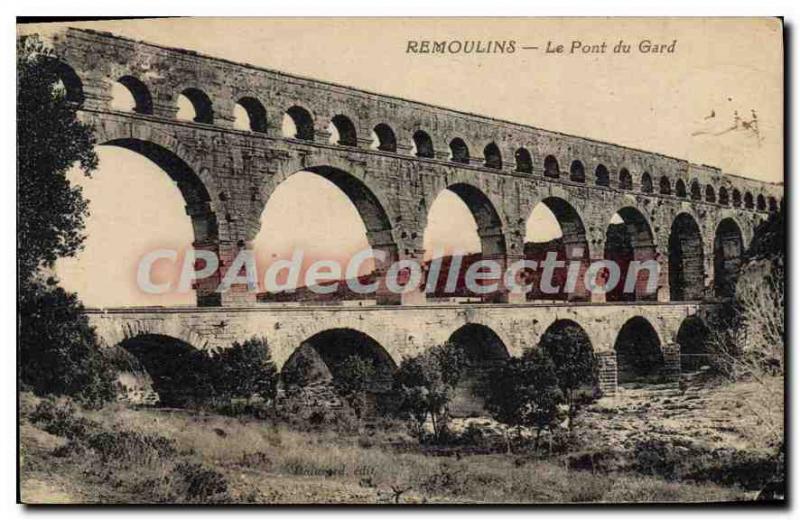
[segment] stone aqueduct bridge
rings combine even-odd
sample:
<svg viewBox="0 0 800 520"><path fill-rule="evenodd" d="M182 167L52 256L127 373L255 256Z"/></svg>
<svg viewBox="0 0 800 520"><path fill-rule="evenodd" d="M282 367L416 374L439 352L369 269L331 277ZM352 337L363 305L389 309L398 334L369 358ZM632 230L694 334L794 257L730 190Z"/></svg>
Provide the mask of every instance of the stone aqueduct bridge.
<svg viewBox="0 0 800 520"><path fill-rule="evenodd" d="M649 152L484 117L117 37L106 33L72 29L51 36L54 49L63 64L62 79L69 99L81 104L80 117L95 127L98 144L123 147L149 157L177 182L193 225L196 247L214 250L221 258L220 277L240 249L252 246L263 209L276 187L295 172L310 171L330 180L350 198L363 220L371 247L386 252L389 259L421 259L428 212L436 197L446 188L459 195L475 216L483 254L514 261L523 255L526 221L536 205L544 202L560 222L567 256L593 260L605 258L607 227L616 213L624 221L634 258L657 258L661 268L657 295L652 302L604 302L603 297L577 305L524 303L512 294L499 295L492 303L468 305L427 305L423 293L379 294L377 307L292 307L256 306L255 295L239 287L221 295L214 291L219 279L197 282L198 308L118 309L89 313L103 338L112 343L136 334L162 334L180 338L199 348L254 334L267 335L280 362L306 337L327 328L349 327L375 337L395 360L448 337L460 324L481 322L496 332L513 355L529 344L555 319L573 319L587 331L597 352L613 353L614 339L627 319L642 317L652 325L664 349L673 344L683 318L709 308L708 299L724 293L725 271L735 270L738 256L752 238L754 227L782 204L783 187L721 173L719 169ZM113 110L110 103L115 82L127 87L137 105L131 113ZM177 120L179 94L194 105L194 121ZM234 129L234 109L238 103L247 113L250 130ZM293 136L283 136L283 120L288 116L294 126Z"/></svg>

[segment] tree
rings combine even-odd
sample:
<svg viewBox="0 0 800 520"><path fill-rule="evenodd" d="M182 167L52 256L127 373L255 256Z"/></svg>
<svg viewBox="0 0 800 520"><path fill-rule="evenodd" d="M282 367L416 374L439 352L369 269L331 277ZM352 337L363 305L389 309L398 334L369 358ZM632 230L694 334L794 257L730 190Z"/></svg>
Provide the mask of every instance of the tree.
<svg viewBox="0 0 800 520"><path fill-rule="evenodd" d="M376 373L375 367L372 361L356 355L349 355L335 370L334 384L338 393L350 405L359 421L362 417L368 405L368 392Z"/></svg>
<svg viewBox="0 0 800 520"><path fill-rule="evenodd" d="M79 251L84 239L84 219L88 214L87 201L83 198L80 187L72 186L65 174L76 162L87 176L97 165L92 128L78 121L76 114L78 106L67 98L64 89L58 87L61 76L61 64L37 37L21 37L17 43L17 148L18 220L17 224L18 274L22 290L33 280L41 267L51 267L59 257L73 256Z"/></svg>
<svg viewBox="0 0 800 520"><path fill-rule="evenodd" d="M265 401L270 402L275 399L277 392L278 371L272 359L267 339L253 337L241 343L235 341L230 348L216 350L211 357L213 380L211 384L218 396L226 399L259 397Z"/></svg>
<svg viewBox="0 0 800 520"><path fill-rule="evenodd" d="M18 199L17 240L19 337L19 378L39 394L53 393L77 396L88 404L97 405L113 397L113 374L110 365L100 352L95 334L82 314L82 308L76 296L56 287L56 280L43 273L43 268L51 268L59 257L72 256L78 252L84 239L84 219L89 210L79 187L72 186L65 176L69 168L76 162L87 176L97 165L92 128L78 121L76 115L77 105L66 97L61 76L62 65L37 37L24 37L17 40L17 193Z"/></svg>
<svg viewBox="0 0 800 520"><path fill-rule="evenodd" d="M399 411L417 421L418 433L422 437L423 425L429 416L431 418L435 438L441 439L447 425L448 405L452 397L452 392L461 379L466 361L463 350L457 346L449 343L444 345L437 346L422 354L403 360L395 375L394 390L399 401Z"/></svg>
<svg viewBox="0 0 800 520"><path fill-rule="evenodd" d="M97 406L112 399L116 393L113 384L115 376L110 363L99 351L95 332L90 326L76 295L52 285L34 284L27 291L21 292L19 302L19 347L20 351L19 372L20 380L39 395L53 394L74 396L89 406Z"/></svg>
<svg viewBox="0 0 800 520"><path fill-rule="evenodd" d="M537 450L542 431L551 427L558 417L558 405L563 402L564 397L559 386L555 367L549 356L540 349L533 349L521 358L510 358L501 366L495 369L487 381L486 390L486 406L495 419L519 430L524 427L535 428L537 433L534 446Z"/></svg>
<svg viewBox="0 0 800 520"><path fill-rule="evenodd" d="M576 414L578 405L577 392L580 388L588 385L595 386L595 371L596 367L591 345L583 330L576 326L567 325L549 331L543 336L538 349L547 354L553 362L559 387L569 407L569 415L570 421ZM525 354L530 355L534 350Z"/></svg>

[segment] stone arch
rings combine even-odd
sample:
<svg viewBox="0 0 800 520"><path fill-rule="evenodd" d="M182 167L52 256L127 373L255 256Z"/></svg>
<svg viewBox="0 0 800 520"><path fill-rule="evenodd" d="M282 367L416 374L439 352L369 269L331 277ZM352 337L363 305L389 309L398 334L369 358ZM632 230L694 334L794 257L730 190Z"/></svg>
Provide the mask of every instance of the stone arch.
<svg viewBox="0 0 800 520"><path fill-rule="evenodd" d="M557 178L560 176L560 170L558 162L556 158L552 155L545 156L544 165L544 174L546 177Z"/></svg>
<svg viewBox="0 0 800 520"><path fill-rule="evenodd" d="M742 204L742 200L741 193L738 189L734 188L732 192L732 203L733 207L739 208Z"/></svg>
<svg viewBox="0 0 800 520"><path fill-rule="evenodd" d="M753 209L754 207L754 200L753 196L751 192L746 192L744 196L744 205L746 209Z"/></svg>
<svg viewBox="0 0 800 520"><path fill-rule="evenodd" d="M653 191L652 176L647 172L643 172L641 179L641 188L643 193L652 193Z"/></svg>
<svg viewBox="0 0 800 520"><path fill-rule="evenodd" d="M619 383L650 382L662 376L664 367L664 357L660 337L650 322L645 317L637 316L626 321L621 328L614 343L614 350L617 356L618 378Z"/></svg>
<svg viewBox="0 0 800 520"><path fill-rule="evenodd" d="M433 142L429 134L422 130L417 130L412 137L417 157L426 158L434 158L435 154Z"/></svg>
<svg viewBox="0 0 800 520"><path fill-rule="evenodd" d="M588 360L593 366L595 362L594 351L590 336L577 322L569 319L557 319L550 324L541 337L538 346L546 352L556 365L557 370L566 365L573 365L584 356L588 356ZM598 386L597 375L593 369L589 380L577 381L580 385L590 389ZM567 351L561 347L568 342L576 345L577 349L573 351Z"/></svg>
<svg viewBox="0 0 800 520"><path fill-rule="evenodd" d="M127 89L134 101L133 111L140 114L148 115L153 113L153 107L152 98L149 90L145 84L133 76L126 75L119 78L117 81Z"/></svg>
<svg viewBox="0 0 800 520"><path fill-rule="evenodd" d="M600 186L608 187L610 184L610 175L608 170L606 166L600 163L595 170L595 185Z"/></svg>
<svg viewBox="0 0 800 520"><path fill-rule="evenodd" d="M483 404L481 386L490 372L504 361L510 357L507 347L499 336L490 328L484 325L476 323L467 323L452 333L447 342L462 349L465 355L466 364L461 380L455 389L453 399L450 405L450 411L455 416L479 415L483 410Z"/></svg>
<svg viewBox="0 0 800 520"><path fill-rule="evenodd" d="M377 149L381 151L392 152L397 152L397 143L395 134L391 127L383 122L374 127L373 131L377 139Z"/></svg>
<svg viewBox="0 0 800 520"><path fill-rule="evenodd" d="M450 161L465 164L469 164L470 158L469 148L463 139L456 137L450 141L449 147L451 154Z"/></svg>
<svg viewBox="0 0 800 520"><path fill-rule="evenodd" d="M558 223L562 234L561 238L541 245L534 243L526 243L524 254L525 258L539 263L545 260L548 253L555 252L558 260L567 262L565 266L554 270L552 285L562 288L557 294L550 294L540 291L542 270L538 269L534 272L530 273L532 289L526 295L527 300L537 300L568 299L574 301L588 301L591 295L582 282L584 273L588 268L591 255L584 220L576 208L563 198L554 196L543 198L539 203L544 205L553 215ZM565 287L569 265L573 260L580 263L577 282L574 289ZM536 210L538 204L533 207L531 213Z"/></svg>
<svg viewBox="0 0 800 520"><path fill-rule="evenodd" d="M778 205L777 200L773 197L769 197L768 200L768 206L769 212L774 213L778 211Z"/></svg>
<svg viewBox="0 0 800 520"><path fill-rule="evenodd" d="M615 214L623 221L617 224L609 223L606 229L604 249L604 259L612 261L620 268L620 280L612 290L606 293L606 301L628 301L655 300L657 295L656 287L649 287L650 271L646 269L639 269L636 275L636 282L632 293L624 291L628 275L636 265L631 266L631 262L639 262L641 267L646 262L652 263L656 257L656 248L652 228L646 216L639 210L631 206L620 208Z"/></svg>
<svg viewBox="0 0 800 520"><path fill-rule="evenodd" d="M283 136L302 140L309 141L313 141L315 132L314 125L314 119L311 113L305 108L298 105L294 105L286 111L286 115L292 123L294 127L294 135L285 135Z"/></svg>
<svg viewBox="0 0 800 520"><path fill-rule="evenodd" d="M80 78L72 67L62 61L58 61L55 68L56 76L63 86L65 99L70 102L78 105L82 104L85 99L83 84Z"/></svg>
<svg viewBox="0 0 800 520"><path fill-rule="evenodd" d="M702 200L702 195L700 185L697 180L693 180L690 186L690 195L691 199L697 201Z"/></svg>
<svg viewBox="0 0 800 520"><path fill-rule="evenodd" d="M678 197L685 198L687 195L685 182L682 179L678 179L675 184L675 195Z"/></svg>
<svg viewBox="0 0 800 520"><path fill-rule="evenodd" d="M397 368L396 362L384 347L379 342L369 335L353 328L332 328L314 334L300 343L281 368L281 383L288 393L302 391L313 400L336 399L333 387L338 379L343 376L350 357L355 356L372 365L373 373L368 383L368 408L374 408L378 396L390 390L394 373Z"/></svg>
<svg viewBox="0 0 800 520"><path fill-rule="evenodd" d="M728 193L727 189L723 186L724 187L720 187L718 200L719 204L727 206L729 203Z"/></svg>
<svg viewBox="0 0 800 520"><path fill-rule="evenodd" d="M263 133L267 132L267 115L266 110L262 103L255 97L246 96L238 100L237 104L244 108L248 118L248 125L250 130L254 132Z"/></svg>
<svg viewBox="0 0 800 520"><path fill-rule="evenodd" d="M478 226L478 232L481 242L482 258L505 258L506 250L506 244L503 232L503 222L495 206L487 195L480 189L471 184L460 182L447 186L447 189L459 196L469 209Z"/></svg>
<svg viewBox="0 0 800 520"><path fill-rule="evenodd" d="M331 123L338 134L338 139L336 143L341 146L356 147L358 143L356 128L351 119L346 116L341 114L337 114L331 119Z"/></svg>
<svg viewBox="0 0 800 520"><path fill-rule="evenodd" d="M670 301L684 301L701 300L704 295L704 286L705 282L704 265L703 242L701 231L694 217L686 213L681 213L673 220L669 238L669 272Z"/></svg>
<svg viewBox="0 0 800 520"><path fill-rule="evenodd" d="M670 180L668 176L665 175L660 178L659 187L659 193L663 195L670 195L672 192L671 184Z"/></svg>
<svg viewBox="0 0 800 520"><path fill-rule="evenodd" d="M485 167L495 169L502 169L502 155L498 146L494 142L490 142L492 143L487 144L483 151L484 157L484 163Z"/></svg>
<svg viewBox="0 0 800 520"><path fill-rule="evenodd" d="M708 343L710 331L708 327L700 317L696 316L689 316L683 320L676 335L676 341L680 346L681 372L695 371L706 365L710 362L710 351Z"/></svg>
<svg viewBox="0 0 800 520"><path fill-rule="evenodd" d="M515 155L516 171L522 173L533 173L533 164L532 157L529 151L526 148L522 147L515 150Z"/></svg>
<svg viewBox="0 0 800 520"><path fill-rule="evenodd" d="M193 121L198 123L213 124L214 122L214 113L212 103L207 94L198 88L191 87L183 90L180 94L188 99L194 109L195 116Z"/></svg>
<svg viewBox="0 0 800 520"><path fill-rule="evenodd" d="M730 297L734 295L736 281L744 250L741 228L732 218L725 218L719 224L715 232L714 245L714 279L715 295L719 297Z"/></svg>
<svg viewBox="0 0 800 520"><path fill-rule="evenodd" d="M757 202L756 206L759 211L764 211L766 210L766 206L765 199L762 193L757 196Z"/></svg>
<svg viewBox="0 0 800 520"><path fill-rule="evenodd" d="M710 184L706 186L705 193L705 198L706 202L713 203L717 202L716 201L716 194L714 188L711 184Z"/></svg>
<svg viewBox="0 0 800 520"><path fill-rule="evenodd" d="M209 359L208 355L184 340L168 335L157 333L141 333L124 339L115 346L116 361L122 368L119 375L120 381L125 387L128 399L139 404L159 402L162 406L181 407L195 405L203 402L210 394L202 377L207 370Z"/></svg>
<svg viewBox="0 0 800 520"><path fill-rule="evenodd" d="M632 177L630 173L627 168L622 168L619 173L619 189L632 189Z"/></svg>
<svg viewBox="0 0 800 520"><path fill-rule="evenodd" d="M574 182L585 183L585 171L583 163L579 160L574 160L570 166L570 180Z"/></svg>

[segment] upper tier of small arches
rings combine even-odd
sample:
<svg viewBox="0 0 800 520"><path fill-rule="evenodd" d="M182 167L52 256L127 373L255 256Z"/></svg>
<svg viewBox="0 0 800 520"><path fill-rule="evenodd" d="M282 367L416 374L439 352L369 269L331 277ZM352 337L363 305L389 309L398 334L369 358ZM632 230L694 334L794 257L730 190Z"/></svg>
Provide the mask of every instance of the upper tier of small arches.
<svg viewBox="0 0 800 520"><path fill-rule="evenodd" d="M634 174L628 166L608 167L600 161L588 168L580 158L572 158L567 171L563 171L555 154L547 154L538 166L530 149L525 146L516 147L510 160L505 160L500 146L493 141L474 147L481 151L474 156L466 137L452 136L446 149L439 150L430 134L422 127L407 136L398 135L388 122L376 123L367 136L358 134L368 132L346 115L338 112L328 119L326 128L320 117L307 108L297 103L283 110L282 121L269 121L267 107L256 97L251 95L240 97L234 105L233 114L218 114L210 96L198 87L187 87L176 96L174 116L179 120L208 125L218 124L218 119L230 120L235 130L264 134L270 129L278 131L284 138L354 148L358 148L454 163L458 165L536 175L569 183L590 185L647 194L683 198L693 201L758 211L776 211L783 201L762 193L743 192L730 186L716 186L711 183L704 184L696 178L686 181L676 174L674 181L667 175L655 175L647 170ZM146 84L134 76L127 74L118 78L111 89L110 109L155 116L153 98ZM84 99L83 86L77 74L68 65L63 64L62 84L67 99L80 104Z"/></svg>

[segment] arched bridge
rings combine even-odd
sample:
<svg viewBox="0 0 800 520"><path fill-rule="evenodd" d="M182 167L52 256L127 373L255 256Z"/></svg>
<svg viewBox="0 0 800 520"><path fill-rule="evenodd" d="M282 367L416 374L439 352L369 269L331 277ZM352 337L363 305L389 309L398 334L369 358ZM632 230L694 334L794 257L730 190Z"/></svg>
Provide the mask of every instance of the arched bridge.
<svg viewBox="0 0 800 520"><path fill-rule="evenodd" d="M69 99L80 104L79 117L94 126L98 144L124 147L152 159L178 184L193 224L195 247L214 250L221 259L220 277L242 248L250 248L259 229L261 213L277 186L298 171L312 172L331 181L353 202L365 225L370 246L387 254L387 260L423 259L423 238L430 208L441 191L449 189L462 199L476 218L483 254L512 261L524 255L526 221L535 207L543 202L561 224L565 257L587 262L609 257L609 224L616 219L624 224L624 248L632 258L655 259L661 265L657 293L627 298L579 295L570 303L530 303L514 293L501 294L490 303L461 305L427 304L424 293L379 294L376 307L291 307L257 306L255 295L241 286L221 295L215 291L220 278L198 281L198 308L126 309L90 312L91 319L108 343L143 334L165 334L201 347L256 334L270 337L281 361L303 340L325 328L357 329L375 338L395 359L446 338L459 326L474 322L488 326L501 338L512 355L537 339L551 323L569 318L588 332L596 352L615 353L615 340L636 317L648 322L660 347L669 351L688 315L702 316L715 298L727 296L742 252L752 239L754 227L783 204L783 186L725 174L718 169L659 154L443 108L87 30L70 29L52 36L52 45L62 64L62 80ZM128 90L136 103L132 112L111 109L111 92L116 84ZM179 95L189 99L194 109L193 121L177 120ZM235 110L246 112L248 128L235 127Z"/></svg>

